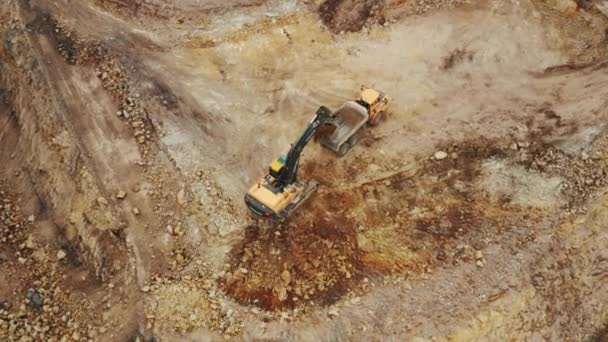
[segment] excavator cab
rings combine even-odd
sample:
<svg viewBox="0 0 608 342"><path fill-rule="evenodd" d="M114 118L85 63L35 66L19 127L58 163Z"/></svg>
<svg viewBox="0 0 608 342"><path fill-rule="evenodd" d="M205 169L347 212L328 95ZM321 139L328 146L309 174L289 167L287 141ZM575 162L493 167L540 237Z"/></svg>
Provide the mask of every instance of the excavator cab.
<svg viewBox="0 0 608 342"><path fill-rule="evenodd" d="M269 173L272 177L277 178L278 178L280 173L283 169L285 165L286 161L286 157L282 155L278 157L270 164L269 169Z"/></svg>

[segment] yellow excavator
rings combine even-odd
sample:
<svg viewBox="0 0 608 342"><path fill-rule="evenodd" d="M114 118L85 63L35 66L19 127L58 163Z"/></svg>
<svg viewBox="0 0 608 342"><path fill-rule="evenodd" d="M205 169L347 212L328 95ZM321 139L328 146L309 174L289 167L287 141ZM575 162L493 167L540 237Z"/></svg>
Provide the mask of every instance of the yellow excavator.
<svg viewBox="0 0 608 342"><path fill-rule="evenodd" d="M344 156L356 142L357 132L366 123L374 127L381 120L389 102L389 98L381 92L371 89L363 88L359 100L346 102L335 114L325 106L320 107L300 137L285 156L281 155L273 161L270 165L268 174L251 187L245 197L245 203L252 213L260 217L277 220L286 218L304 202L318 187L318 183L314 180L303 182L298 179L297 175L301 153L309 141L323 127L330 127L332 131L331 135L321 138L321 144L325 147L334 151L340 156Z"/></svg>

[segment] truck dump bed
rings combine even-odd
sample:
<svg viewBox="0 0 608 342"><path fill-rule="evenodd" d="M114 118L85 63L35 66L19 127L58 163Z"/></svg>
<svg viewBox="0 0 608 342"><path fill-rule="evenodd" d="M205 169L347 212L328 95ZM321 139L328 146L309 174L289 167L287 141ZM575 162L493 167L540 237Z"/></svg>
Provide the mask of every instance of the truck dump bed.
<svg viewBox="0 0 608 342"><path fill-rule="evenodd" d="M355 133L362 127L369 118L369 114L365 108L354 101L348 101L335 114L336 120L330 124L335 127L333 134L328 138L321 139L321 144L330 149L337 152L342 145Z"/></svg>

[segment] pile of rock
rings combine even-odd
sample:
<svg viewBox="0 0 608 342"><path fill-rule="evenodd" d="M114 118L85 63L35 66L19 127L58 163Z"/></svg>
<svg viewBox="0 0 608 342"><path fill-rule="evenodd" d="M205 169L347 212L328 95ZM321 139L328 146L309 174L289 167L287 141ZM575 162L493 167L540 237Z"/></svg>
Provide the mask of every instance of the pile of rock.
<svg viewBox="0 0 608 342"><path fill-rule="evenodd" d="M144 144L152 138L152 126L148 119L146 111L142 108L138 94L132 96L127 76L125 71L111 58L107 58L107 60L99 64L96 71L97 76L102 82L104 88L109 91L116 98L119 103L119 111L115 114L128 122L133 131L133 135L139 144Z"/></svg>
<svg viewBox="0 0 608 342"><path fill-rule="evenodd" d="M0 191L0 232L0 242L5 243L16 243L21 238L22 234L21 230L25 223L21 218L20 209L15 205L6 192Z"/></svg>
<svg viewBox="0 0 608 342"><path fill-rule="evenodd" d="M189 275L177 276L170 279L156 276L151 283L142 287L141 291L150 297L146 302L146 317L148 321L148 329L153 330L157 326L163 330L168 329L183 334L202 327L212 328L224 334L228 337L238 335L243 327L241 316L235 307L224 301L214 281L201 275L208 272L203 270L199 270L199 275Z"/></svg>
<svg viewBox="0 0 608 342"><path fill-rule="evenodd" d="M606 154L608 142L608 136L601 136L588 151L584 151L577 155L569 155L554 147L549 147L537 146L527 158L527 163L532 170L562 177L566 180L562 185L563 192L569 200L572 207L577 207L583 204L596 193L598 189L607 185L608 165L604 157Z"/></svg>

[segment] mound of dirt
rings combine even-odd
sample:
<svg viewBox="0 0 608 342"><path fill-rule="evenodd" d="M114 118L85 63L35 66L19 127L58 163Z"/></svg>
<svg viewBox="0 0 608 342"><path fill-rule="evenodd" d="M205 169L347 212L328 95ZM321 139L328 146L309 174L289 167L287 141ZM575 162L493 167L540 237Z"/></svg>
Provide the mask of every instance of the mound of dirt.
<svg viewBox="0 0 608 342"><path fill-rule="evenodd" d="M267 310L274 310L304 305L332 305L349 291L350 284L360 273L359 254L352 224L344 220L330 222L324 218L307 224L301 222L292 224L283 229L268 229L264 231L256 226L248 227L243 245L235 249L232 266L228 274L221 281L226 292L242 303L255 305Z"/></svg>
<svg viewBox="0 0 608 342"><path fill-rule="evenodd" d="M332 31L337 33L342 32L355 32L359 31L368 23L377 22L382 24L384 21L380 13L384 3L383 1L366 0L362 1L350 0L327 0L320 5L318 10L323 21Z"/></svg>

